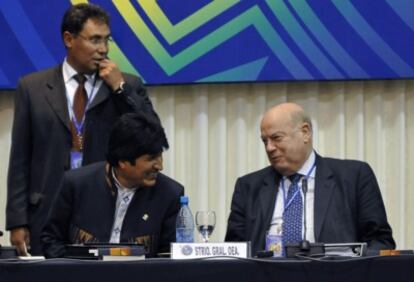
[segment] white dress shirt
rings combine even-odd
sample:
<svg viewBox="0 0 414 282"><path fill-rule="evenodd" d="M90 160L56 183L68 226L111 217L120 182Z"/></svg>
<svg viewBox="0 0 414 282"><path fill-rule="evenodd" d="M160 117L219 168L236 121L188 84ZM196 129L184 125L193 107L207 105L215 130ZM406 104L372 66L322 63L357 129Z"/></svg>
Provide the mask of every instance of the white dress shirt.
<svg viewBox="0 0 414 282"><path fill-rule="evenodd" d="M137 189L138 188L127 188L122 186L119 182L112 169L112 176L114 180L114 183L117 189L118 194L117 195L116 206L113 225L110 239L110 243L120 243L120 237L122 229L123 222L127 211L133 197Z"/></svg>
<svg viewBox="0 0 414 282"><path fill-rule="evenodd" d="M68 110L71 121L73 117L73 113L72 106L73 108L74 97L78 84L74 77L77 73L75 69L71 67L65 58L62 66L62 70L63 76L66 92L66 96L68 104ZM88 100L88 105L90 104L96 95L103 81L97 77L97 73L95 73L91 75L84 75L87 79L85 83L85 89L87 94ZM96 76L96 81L94 80Z"/></svg>
<svg viewBox="0 0 414 282"><path fill-rule="evenodd" d="M315 183L315 179L316 165L310 174L307 181L308 185L308 188L306 196L306 239L311 242L315 242L314 229L314 199ZM281 179L281 181L284 181L285 193L281 192L282 186L279 182L279 190L277 195L276 202L269 230L272 233L277 233L276 230L277 226L283 222L284 202L283 198L285 194L287 198L288 193L287 188L288 190L292 182L286 176ZM302 167L297 173L301 174L305 176L310 172L315 162L316 156L313 150L312 152ZM303 176L299 182L300 191L302 199L303 200L302 182ZM304 228L302 228L302 238L304 234ZM302 216L302 223L304 223L304 216ZM304 208L303 211L304 214Z"/></svg>

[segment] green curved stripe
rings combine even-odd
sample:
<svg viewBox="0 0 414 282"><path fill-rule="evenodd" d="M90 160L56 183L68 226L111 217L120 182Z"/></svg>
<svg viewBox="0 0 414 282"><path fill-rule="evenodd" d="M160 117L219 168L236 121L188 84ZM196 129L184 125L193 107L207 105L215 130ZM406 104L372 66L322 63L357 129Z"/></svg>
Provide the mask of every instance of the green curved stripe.
<svg viewBox="0 0 414 282"><path fill-rule="evenodd" d="M183 50L175 56L170 56L148 27L129 1L125 0L113 0L114 4L137 37L157 62L169 76L171 75L218 46L243 30L251 26L255 27L269 47L294 78L309 79L313 78L312 76L295 56L269 23L259 8L256 5L206 36L197 42Z"/></svg>
<svg viewBox="0 0 414 282"><path fill-rule="evenodd" d="M216 0L211 2L196 12L192 14L177 24L173 25L158 5L155 0L137 0L137 1L169 44L172 44L196 29L221 13L241 1L239 0L228 0L224 1L220 0Z"/></svg>
<svg viewBox="0 0 414 282"><path fill-rule="evenodd" d="M143 81L145 82L145 80L143 76L137 71L124 54L120 49L118 45L114 42L114 41L110 43L109 48L109 53L108 55L110 59L114 61L118 64L120 69L124 72L139 76L140 76Z"/></svg>

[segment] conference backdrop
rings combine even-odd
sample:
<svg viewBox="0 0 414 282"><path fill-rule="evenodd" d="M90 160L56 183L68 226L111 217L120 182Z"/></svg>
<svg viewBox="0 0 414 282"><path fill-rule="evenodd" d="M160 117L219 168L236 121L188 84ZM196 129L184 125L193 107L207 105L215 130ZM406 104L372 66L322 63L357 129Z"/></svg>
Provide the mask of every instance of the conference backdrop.
<svg viewBox="0 0 414 282"><path fill-rule="evenodd" d="M110 58L116 61L124 71L140 75L147 84L175 84L205 82L229 82L311 80L385 79L414 77L414 1L410 0L285 0L93 0L89 2L99 4L111 14L113 40L110 44ZM88 2L84 0L0 0L0 88L15 88L19 76L60 63L65 55L60 33L60 21L65 10L72 4Z"/></svg>

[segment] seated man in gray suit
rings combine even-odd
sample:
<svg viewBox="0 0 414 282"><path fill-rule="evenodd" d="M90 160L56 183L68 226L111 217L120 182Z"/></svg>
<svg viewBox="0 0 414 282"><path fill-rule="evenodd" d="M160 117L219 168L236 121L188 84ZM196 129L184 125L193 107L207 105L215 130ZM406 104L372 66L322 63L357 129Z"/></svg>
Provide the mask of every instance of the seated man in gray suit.
<svg viewBox="0 0 414 282"><path fill-rule="evenodd" d="M107 162L100 162L69 171L65 173L61 187L53 203L49 217L42 234L42 239L44 246L44 252L47 257L63 257L66 252L65 244L92 242L90 243L144 243L148 256L154 256L160 252L168 252L170 243L175 241L175 227L176 217L180 207L180 197L184 191L182 185L159 172L163 169L162 160L162 151L168 148L168 144L163 128L157 119L147 115L130 113L123 116L116 123L110 135L107 157Z"/></svg>
<svg viewBox="0 0 414 282"><path fill-rule="evenodd" d="M236 182L227 229L226 241L251 241L253 255L265 248L266 231L282 226L282 243L299 243L305 236L310 242L333 243L366 242L371 249L395 249L391 228L388 222L380 190L373 171L367 163L351 160L341 160L321 157L313 150L312 137L312 123L309 117L299 105L291 103L284 103L269 109L265 114L261 122L261 135L270 164L270 166L239 178ZM305 182L308 188L305 200L301 188ZM304 214L306 215L306 235L304 225Z"/></svg>

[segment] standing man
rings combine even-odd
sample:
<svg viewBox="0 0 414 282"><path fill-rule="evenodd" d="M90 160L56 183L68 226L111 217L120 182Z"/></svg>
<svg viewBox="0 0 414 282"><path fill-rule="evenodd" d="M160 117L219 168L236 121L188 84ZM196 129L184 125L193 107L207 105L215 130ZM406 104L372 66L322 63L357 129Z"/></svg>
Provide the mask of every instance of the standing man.
<svg viewBox="0 0 414 282"><path fill-rule="evenodd" d="M298 104L284 103L269 109L265 114L261 123L261 136L271 166L241 177L237 180L233 196L226 237L226 241L251 241L253 255L265 248L266 231L276 229L282 226L282 239L284 243L298 243L303 239L306 231L306 237L310 242L333 243L366 242L371 249L394 249L395 245L378 184L372 170L368 164L360 161L331 159L319 156L313 149L311 119ZM304 199L302 188L303 182L307 183L306 199Z"/></svg>
<svg viewBox="0 0 414 282"><path fill-rule="evenodd" d="M31 247L31 254L41 254L40 232L45 222L51 203L64 171L98 161L104 160L110 130L116 118L127 112L140 112L156 116L151 103L139 78L121 72L116 64L107 58L108 50L108 43L111 39L109 24L109 16L101 7L91 4L81 4L70 7L62 19L61 32L67 55L63 63L53 68L26 76L20 80L15 97L15 107L8 177L8 193L6 215L6 228L11 232L10 236L11 243L16 246L20 254L24 254L27 247Z"/></svg>
<svg viewBox="0 0 414 282"><path fill-rule="evenodd" d="M119 121L115 124L110 136L107 153L107 162L100 162L88 165L65 173L61 187L53 203L49 218L42 234L46 257L63 257L66 253L66 244L76 244L89 242L96 243L140 243L144 245L148 256L152 257L161 252L170 252L170 243L175 241L175 225L177 214L180 208L180 198L184 193L184 187L172 179L160 173L163 168L162 159L162 152L168 148L168 142L164 131L158 120L142 114L129 113L122 116Z"/></svg>

